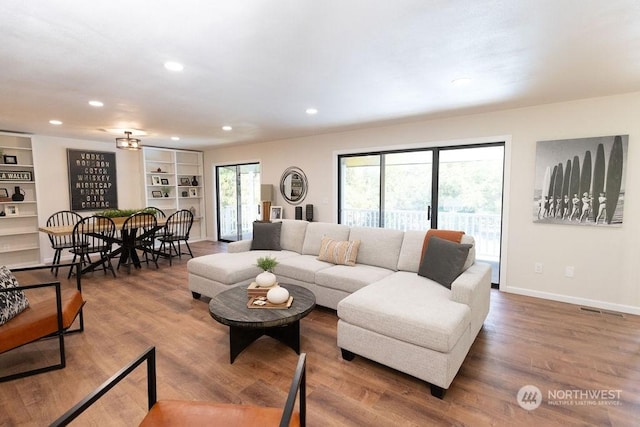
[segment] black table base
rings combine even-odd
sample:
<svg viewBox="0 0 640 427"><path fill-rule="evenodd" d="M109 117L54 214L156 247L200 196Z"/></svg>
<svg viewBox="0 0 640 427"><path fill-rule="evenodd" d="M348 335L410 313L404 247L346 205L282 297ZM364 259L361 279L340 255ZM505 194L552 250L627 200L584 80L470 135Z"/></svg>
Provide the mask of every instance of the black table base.
<svg viewBox="0 0 640 427"><path fill-rule="evenodd" d="M292 349L298 354L300 354L300 329L299 320L286 325L267 328L249 328L230 326L230 363L233 363L236 357L251 344L259 338L265 335L273 338L285 344Z"/></svg>

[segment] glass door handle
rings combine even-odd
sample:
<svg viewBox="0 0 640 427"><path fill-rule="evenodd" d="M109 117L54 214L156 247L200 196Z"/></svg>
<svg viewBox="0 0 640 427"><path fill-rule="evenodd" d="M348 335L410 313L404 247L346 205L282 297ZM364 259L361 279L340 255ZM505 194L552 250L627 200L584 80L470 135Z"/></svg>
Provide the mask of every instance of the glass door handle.
<svg viewBox="0 0 640 427"><path fill-rule="evenodd" d="M428 206L427 219L430 220L431 220L431 206Z"/></svg>

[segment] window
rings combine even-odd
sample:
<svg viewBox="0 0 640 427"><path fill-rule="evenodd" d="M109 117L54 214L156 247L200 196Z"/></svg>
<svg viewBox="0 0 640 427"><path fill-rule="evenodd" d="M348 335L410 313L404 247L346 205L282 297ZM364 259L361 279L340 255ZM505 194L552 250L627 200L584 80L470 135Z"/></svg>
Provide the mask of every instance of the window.
<svg viewBox="0 0 640 427"><path fill-rule="evenodd" d="M425 230L431 228L462 230L476 239L476 259L492 264L493 282L497 284L499 280L504 149L504 143L470 145L344 155L339 156L339 190L338 216L339 222L351 226L381 227L403 230Z"/></svg>

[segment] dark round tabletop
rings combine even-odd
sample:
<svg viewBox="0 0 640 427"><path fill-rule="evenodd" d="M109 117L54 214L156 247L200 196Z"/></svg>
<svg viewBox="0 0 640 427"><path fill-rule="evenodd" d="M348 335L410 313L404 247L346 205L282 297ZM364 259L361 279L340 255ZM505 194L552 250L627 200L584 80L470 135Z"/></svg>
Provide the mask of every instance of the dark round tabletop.
<svg viewBox="0 0 640 427"><path fill-rule="evenodd" d="M209 310L212 317L217 321L225 325L246 328L265 328L286 325L299 320L311 312L315 306L315 295L304 287L288 284L280 284L280 286L288 290L293 297L292 305L288 308L279 309L247 308L248 297L247 290L248 285L241 285L222 292L212 298L209 304Z"/></svg>

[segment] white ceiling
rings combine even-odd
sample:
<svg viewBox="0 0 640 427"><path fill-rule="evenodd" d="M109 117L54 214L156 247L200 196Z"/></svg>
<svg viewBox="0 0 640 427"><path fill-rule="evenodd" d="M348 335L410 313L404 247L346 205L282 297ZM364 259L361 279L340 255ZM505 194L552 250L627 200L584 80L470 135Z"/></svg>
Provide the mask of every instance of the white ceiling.
<svg viewBox="0 0 640 427"><path fill-rule="evenodd" d="M233 143L266 141L370 126L600 96L640 90L640 1L634 0L144 0L3 0L0 10L0 130L111 142L115 137L104 129L133 128L148 132L142 141L148 145L196 148ZM168 72L162 64L170 59L184 64L183 72ZM458 87L450 82L465 76L473 81ZM89 99L104 101L102 109L88 106ZM309 106L320 110L314 117L304 113ZM48 124L50 118L64 121L60 127ZM234 126L231 132L222 131L222 125ZM177 143L169 139L176 134L182 139Z"/></svg>

